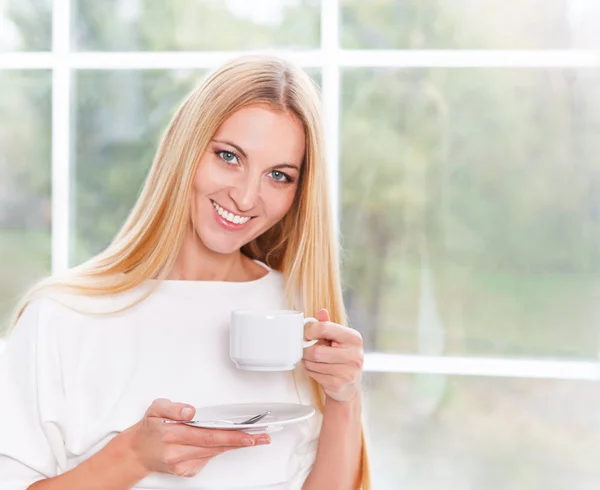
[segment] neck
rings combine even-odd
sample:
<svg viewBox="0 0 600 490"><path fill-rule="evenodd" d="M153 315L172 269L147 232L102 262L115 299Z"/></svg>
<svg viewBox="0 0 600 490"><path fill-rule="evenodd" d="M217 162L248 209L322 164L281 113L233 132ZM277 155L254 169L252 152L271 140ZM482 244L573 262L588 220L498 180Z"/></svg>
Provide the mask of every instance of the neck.
<svg viewBox="0 0 600 490"><path fill-rule="evenodd" d="M248 274L248 259L238 250L230 254L220 254L207 249L194 235L190 234L186 237L173 267L166 278L171 280L222 281L240 281L247 280Z"/></svg>

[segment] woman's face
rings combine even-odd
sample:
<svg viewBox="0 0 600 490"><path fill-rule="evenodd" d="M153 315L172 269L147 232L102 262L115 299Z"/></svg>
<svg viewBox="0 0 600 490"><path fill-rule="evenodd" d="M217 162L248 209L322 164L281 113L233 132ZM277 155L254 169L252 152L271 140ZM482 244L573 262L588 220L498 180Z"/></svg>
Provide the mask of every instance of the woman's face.
<svg viewBox="0 0 600 490"><path fill-rule="evenodd" d="M265 105L255 105L240 109L224 122L214 136L200 160L193 182L192 212L196 234L208 249L218 253L227 254L238 251L242 246L259 236L283 218L292 205L297 188L305 150L305 135L301 122L289 112L276 111Z"/></svg>

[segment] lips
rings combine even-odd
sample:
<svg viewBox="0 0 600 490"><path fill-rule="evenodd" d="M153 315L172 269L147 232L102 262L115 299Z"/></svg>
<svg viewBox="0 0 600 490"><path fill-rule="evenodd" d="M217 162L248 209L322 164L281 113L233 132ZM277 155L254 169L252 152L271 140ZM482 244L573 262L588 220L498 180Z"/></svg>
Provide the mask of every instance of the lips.
<svg viewBox="0 0 600 490"><path fill-rule="evenodd" d="M253 218L248 216L237 215L229 211L222 207L217 203L211 200L213 206L219 215L224 219L232 223L237 224L244 224Z"/></svg>
<svg viewBox="0 0 600 490"><path fill-rule="evenodd" d="M222 207L217 203L211 200L214 209L215 217L216 221L222 226L227 229L236 231L244 228L247 224L253 217L247 216L237 215L229 211Z"/></svg>

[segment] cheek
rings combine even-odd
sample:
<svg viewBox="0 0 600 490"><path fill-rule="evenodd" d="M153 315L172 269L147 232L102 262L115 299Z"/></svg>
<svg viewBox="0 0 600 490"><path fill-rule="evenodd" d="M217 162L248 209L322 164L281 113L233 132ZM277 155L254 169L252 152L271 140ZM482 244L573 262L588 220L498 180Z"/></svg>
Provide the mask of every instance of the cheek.
<svg viewBox="0 0 600 490"><path fill-rule="evenodd" d="M204 155L199 161L194 174L193 181L192 190L193 188L194 193L201 193L203 189L203 182L206 182L206 178L205 175L207 171L207 167L209 164L207 155Z"/></svg>
<svg viewBox="0 0 600 490"><path fill-rule="evenodd" d="M225 186L230 185L231 176L226 169L221 167L214 159L212 155L206 153L199 162L194 177L192 187L195 197L199 198L211 194Z"/></svg>
<svg viewBox="0 0 600 490"><path fill-rule="evenodd" d="M291 189L284 193L280 191L275 196L271 196L267 203L265 199L265 204L269 212L270 217L275 220L279 220L285 216L293 204L296 192L296 189Z"/></svg>

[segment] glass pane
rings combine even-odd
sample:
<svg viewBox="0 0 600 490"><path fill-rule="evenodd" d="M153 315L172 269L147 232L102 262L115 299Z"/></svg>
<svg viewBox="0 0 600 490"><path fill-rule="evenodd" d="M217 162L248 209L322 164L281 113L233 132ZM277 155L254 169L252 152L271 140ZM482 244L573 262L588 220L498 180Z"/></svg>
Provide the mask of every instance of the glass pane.
<svg viewBox="0 0 600 490"><path fill-rule="evenodd" d="M0 52L5 51L51 51L52 39L52 0L0 0Z"/></svg>
<svg viewBox="0 0 600 490"><path fill-rule="evenodd" d="M600 32L596 27L600 21L600 2L584 0L435 0L341 0L341 41L344 48L353 49L586 49L597 49L600 44Z"/></svg>
<svg viewBox="0 0 600 490"><path fill-rule="evenodd" d="M77 49L85 50L152 51L207 50L237 50L275 48L302 49L318 47L320 42L320 0L200 0L172 0L168 1L140 0L74 0L74 43Z"/></svg>
<svg viewBox="0 0 600 490"><path fill-rule="evenodd" d="M367 349L437 355L450 354L521 356L597 357L600 328L600 177L597 160L600 153L600 74L599 70L473 69L435 69L413 70L357 69L343 73L341 155L342 230L344 234L346 298L352 322L363 332Z"/></svg>
<svg viewBox="0 0 600 490"><path fill-rule="evenodd" d="M72 127L76 129L74 211L72 226L72 263L79 263L105 248L122 224L134 204L153 159L161 135L173 114L186 94L202 76L202 72L149 70L145 71L80 71L76 73L76 115Z"/></svg>
<svg viewBox="0 0 600 490"><path fill-rule="evenodd" d="M4 333L5 320L16 305L16 299L33 281L49 274L51 269L51 77L50 71L0 71L0 170L0 336Z"/></svg>
<svg viewBox="0 0 600 490"><path fill-rule="evenodd" d="M518 489L587 490L597 489L600 483L600 467L597 456L600 452L600 391L594 382L489 378L449 377L438 375L414 375L367 373L365 377L367 435L370 445L375 490L436 490L459 489L510 490Z"/></svg>
<svg viewBox="0 0 600 490"><path fill-rule="evenodd" d="M71 264L79 263L105 248L122 224L134 204L153 159L159 140L171 117L189 91L200 82L204 75L203 71L168 71L164 70L122 71L92 71L77 71L75 76L76 98L76 112L72 126L75 130L74 195L74 211L72 227L73 252L71 256ZM307 70L311 76L316 77L321 74L316 70Z"/></svg>

